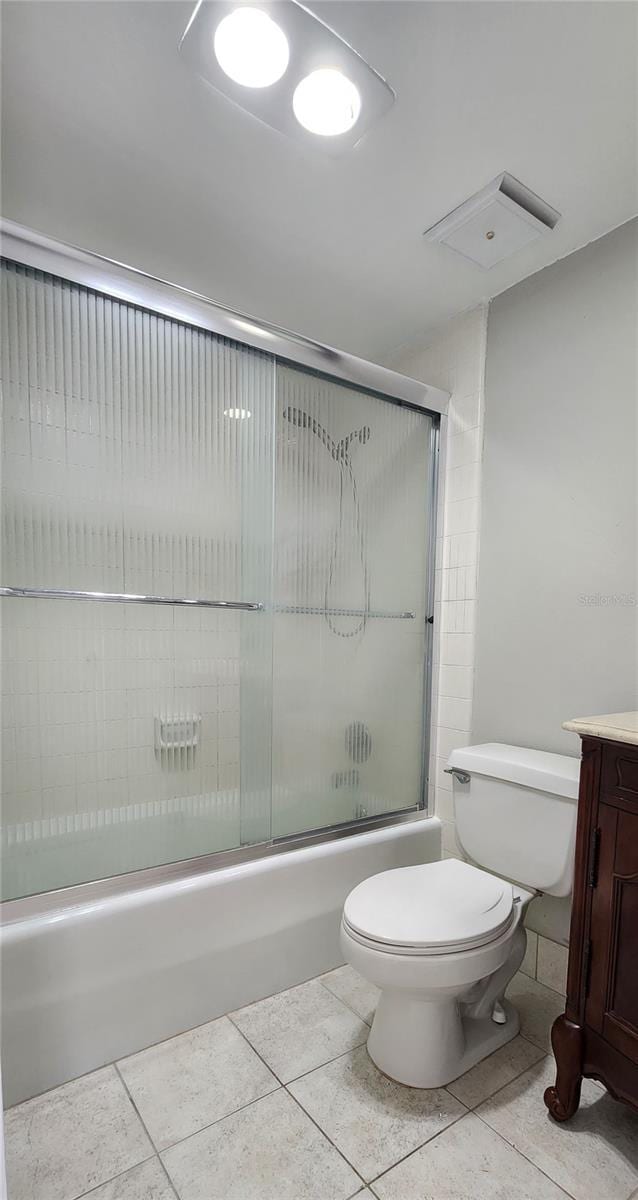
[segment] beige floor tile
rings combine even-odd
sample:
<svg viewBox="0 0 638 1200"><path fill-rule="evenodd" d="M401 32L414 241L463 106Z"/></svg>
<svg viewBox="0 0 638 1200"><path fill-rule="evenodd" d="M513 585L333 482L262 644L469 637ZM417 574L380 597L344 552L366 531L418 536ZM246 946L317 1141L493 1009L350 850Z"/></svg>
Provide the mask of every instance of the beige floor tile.
<svg viewBox="0 0 638 1200"><path fill-rule="evenodd" d="M316 979L311 981L239 1010L231 1015L233 1020L280 1079L287 1082L321 1065L366 1041L370 1028Z"/></svg>
<svg viewBox="0 0 638 1200"><path fill-rule="evenodd" d="M8 1193L11 1200L71 1200L153 1155L153 1148L114 1068L109 1066L60 1087L8 1110L4 1116L7 1166Z"/></svg>
<svg viewBox="0 0 638 1200"><path fill-rule="evenodd" d="M373 1019L380 992L376 986L366 980L348 964L334 970L320 977L321 982L335 995L351 1008L360 1018L370 1025Z"/></svg>
<svg viewBox="0 0 638 1200"><path fill-rule="evenodd" d="M374 1191L380 1200L568 1200L564 1192L476 1117L470 1114L374 1182Z"/></svg>
<svg viewBox="0 0 638 1200"><path fill-rule="evenodd" d="M543 1094L546 1087L554 1082L555 1070L553 1060L547 1059L530 1069L511 1084L486 1101L477 1111L478 1115L577 1200L627 1200L638 1184L638 1115L602 1092L588 1080L583 1081L581 1106L572 1119L562 1125L552 1120L543 1104Z"/></svg>
<svg viewBox="0 0 638 1200"><path fill-rule="evenodd" d="M153 1158L93 1190L85 1200L175 1200L175 1193L163 1167L158 1158Z"/></svg>
<svg viewBox="0 0 638 1200"><path fill-rule="evenodd" d="M278 1082L226 1016L119 1061L118 1067L145 1124L158 1149L163 1149L277 1088Z"/></svg>
<svg viewBox="0 0 638 1200"><path fill-rule="evenodd" d="M566 991L568 960L569 953L568 948L541 936L538 940L537 978L539 982L565 996Z"/></svg>
<svg viewBox="0 0 638 1200"><path fill-rule="evenodd" d="M379 1072L372 1062L365 1047L361 1047L293 1082L290 1091L365 1180L369 1181L435 1135L465 1112L464 1107L443 1089L412 1089L393 1082Z"/></svg>
<svg viewBox="0 0 638 1200"><path fill-rule="evenodd" d="M551 1049L550 1033L552 1025L557 1016L564 1012L564 999L556 992L518 972L506 991L507 998L516 1006L520 1016L520 1033L549 1053Z"/></svg>
<svg viewBox="0 0 638 1200"><path fill-rule="evenodd" d="M356 1194L362 1185L361 1180L288 1094L281 1090L247 1107L164 1152L162 1157L180 1200L343 1200Z"/></svg>
<svg viewBox="0 0 638 1200"><path fill-rule="evenodd" d="M533 1064L544 1057L544 1053L539 1047L522 1037L518 1036L483 1060L461 1077L447 1085L449 1091L469 1108L473 1108L516 1077Z"/></svg>

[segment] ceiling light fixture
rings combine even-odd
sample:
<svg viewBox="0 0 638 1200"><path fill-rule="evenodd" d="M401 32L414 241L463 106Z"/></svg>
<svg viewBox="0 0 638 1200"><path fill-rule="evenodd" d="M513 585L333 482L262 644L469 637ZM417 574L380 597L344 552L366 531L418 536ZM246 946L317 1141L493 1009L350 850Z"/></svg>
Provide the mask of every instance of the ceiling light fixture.
<svg viewBox="0 0 638 1200"><path fill-rule="evenodd" d="M284 75L289 63L289 44L285 34L278 24L263 10L249 7L241 7L227 14L219 23L214 33L214 50L218 63L229 78L242 86L252 88L264 88L273 85Z"/></svg>
<svg viewBox="0 0 638 1200"><path fill-rule="evenodd" d="M330 68L323 68L315 71L308 75L297 85L293 97L293 110L299 123L310 132L322 136L337 136L351 130L358 120L361 110L361 99L359 91L349 78L340 71Z"/></svg>
<svg viewBox="0 0 638 1200"><path fill-rule="evenodd" d="M315 151L319 149L333 156L350 152L392 106L396 96L386 80L330 26L307 8L304 0L198 0L180 43L180 54L201 79L255 119ZM229 111L223 114L235 136L241 137L241 118ZM339 6L321 6L322 12L339 11Z"/></svg>
<svg viewBox="0 0 638 1200"><path fill-rule="evenodd" d="M251 417L251 411L240 407L232 407L224 410L224 416L233 419L244 420Z"/></svg>

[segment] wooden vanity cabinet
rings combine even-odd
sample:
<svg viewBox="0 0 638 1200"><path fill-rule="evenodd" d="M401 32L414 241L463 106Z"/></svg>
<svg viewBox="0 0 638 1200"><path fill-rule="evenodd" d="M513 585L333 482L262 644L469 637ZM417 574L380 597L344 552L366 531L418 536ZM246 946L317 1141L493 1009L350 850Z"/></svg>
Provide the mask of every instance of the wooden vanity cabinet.
<svg viewBox="0 0 638 1200"><path fill-rule="evenodd" d="M578 1108L582 1077L598 1078L614 1097L638 1109L638 745L583 735L566 1007L552 1027L552 1042L557 1068L556 1084L545 1092L545 1102L552 1116L560 1122L569 1119Z"/></svg>

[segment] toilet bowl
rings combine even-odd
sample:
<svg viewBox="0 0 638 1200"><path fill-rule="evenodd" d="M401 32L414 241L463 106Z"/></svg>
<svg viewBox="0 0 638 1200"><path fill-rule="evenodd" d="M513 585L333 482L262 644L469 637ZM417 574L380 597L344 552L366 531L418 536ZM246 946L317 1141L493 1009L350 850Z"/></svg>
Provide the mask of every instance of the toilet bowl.
<svg viewBox="0 0 638 1200"><path fill-rule="evenodd" d="M457 836L464 850L478 865L455 858L383 872L360 883L345 900L339 937L344 958L381 992L368 1041L369 1055L382 1072L398 1082L418 1088L438 1087L450 1082L519 1033L517 1010L504 998L505 988L522 963L526 947L524 919L529 902L541 892L566 896L571 889L579 766L578 759L516 747L491 744L456 751L450 756Z"/></svg>
<svg viewBox="0 0 638 1200"><path fill-rule="evenodd" d="M382 991L367 1046L372 1060L386 1075L409 1086L425 1088L445 1085L517 1034L519 1026L517 1013L503 997L504 989L524 958L526 940L521 917L534 894L458 860L449 860L388 871L363 881L346 900L341 927L341 946L345 959Z"/></svg>

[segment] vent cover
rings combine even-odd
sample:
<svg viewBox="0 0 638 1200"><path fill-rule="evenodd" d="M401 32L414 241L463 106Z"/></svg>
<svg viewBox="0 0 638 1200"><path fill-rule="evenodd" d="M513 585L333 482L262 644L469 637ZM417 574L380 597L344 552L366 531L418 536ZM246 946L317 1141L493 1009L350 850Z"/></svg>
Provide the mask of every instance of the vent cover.
<svg viewBox="0 0 638 1200"><path fill-rule="evenodd" d="M441 242L484 269L489 269L544 234L552 231L560 217L560 213L509 174L504 173L425 232L424 237L430 241Z"/></svg>

